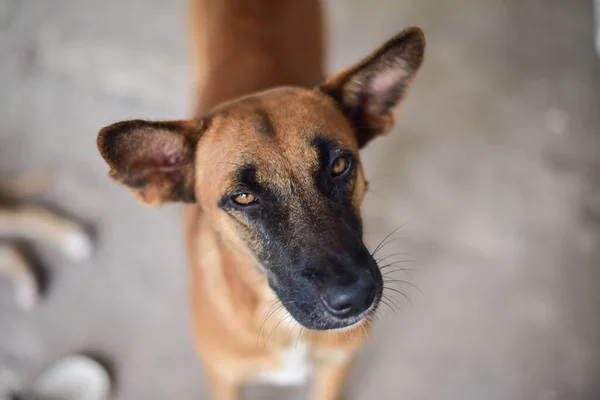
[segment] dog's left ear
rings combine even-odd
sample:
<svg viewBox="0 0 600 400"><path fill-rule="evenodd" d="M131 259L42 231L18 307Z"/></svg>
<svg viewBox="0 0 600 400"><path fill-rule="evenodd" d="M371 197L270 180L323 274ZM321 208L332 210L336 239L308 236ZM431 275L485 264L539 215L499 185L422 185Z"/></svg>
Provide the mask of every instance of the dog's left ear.
<svg viewBox="0 0 600 400"><path fill-rule="evenodd" d="M141 202L148 205L157 206L169 202L195 202L195 156L197 143L207 124L205 120L192 120L155 122L140 120L131 120L110 125L101 130L97 139L98 150L111 169L109 175L112 179L122 184L132 191Z"/></svg>
<svg viewBox="0 0 600 400"><path fill-rule="evenodd" d="M383 45L371 55L354 66L338 74L321 85L320 89L334 98L343 111L353 124L357 135L358 142L361 147L378 135L389 132L394 125L398 107L405 94L409 84L422 63L425 46L425 39L422 30L417 27L409 27Z"/></svg>

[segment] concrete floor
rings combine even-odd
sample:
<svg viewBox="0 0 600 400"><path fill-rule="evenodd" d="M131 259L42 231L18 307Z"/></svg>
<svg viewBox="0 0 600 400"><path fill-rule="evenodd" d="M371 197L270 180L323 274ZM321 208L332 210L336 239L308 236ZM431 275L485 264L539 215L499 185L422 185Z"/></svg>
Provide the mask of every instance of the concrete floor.
<svg viewBox="0 0 600 400"><path fill-rule="evenodd" d="M403 109L398 127L388 138L377 141L363 153L372 188L364 207L368 241L372 246L397 226L408 221L386 252L406 251L424 264L408 277L423 293L405 288L413 297L413 304L403 304L404 312L382 318L347 383L348 399L515 400L600 399L600 311L600 63L594 52L592 2L556 0L376 0L329 0L331 72L349 65L408 24L419 24L429 37L426 62ZM99 248L90 261L72 265L51 252L44 251L52 276L47 301L28 315L14 308L7 283L0 281L0 392L22 385L51 360L73 351L91 351L109 359L115 366L118 400L209 399L200 364L193 352L187 306L186 267L177 207L153 210L140 207L128 193L110 182L95 146L96 133L103 125L129 118L178 118L190 115L192 104L184 0L0 0L0 170L5 176L42 168L56 171L56 185L43 199L87 221L96 228ZM257 399L302 399L307 390L250 389L249 397Z"/></svg>

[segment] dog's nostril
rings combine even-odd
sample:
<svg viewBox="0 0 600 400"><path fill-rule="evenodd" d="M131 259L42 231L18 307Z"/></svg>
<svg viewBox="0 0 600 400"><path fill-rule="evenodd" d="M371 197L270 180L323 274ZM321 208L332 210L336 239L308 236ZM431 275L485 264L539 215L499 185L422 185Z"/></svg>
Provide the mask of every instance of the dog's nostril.
<svg viewBox="0 0 600 400"><path fill-rule="evenodd" d="M321 300L328 312L337 317L344 318L358 315L369 308L374 301L375 293L375 285L372 279L366 279L362 278L350 284L346 285L333 284L324 286L321 291Z"/></svg>
<svg viewBox="0 0 600 400"><path fill-rule="evenodd" d="M336 291L328 290L321 295L321 299L327 310L332 314L340 317L344 317L351 314L353 308L351 303L344 297L348 297L342 293L331 293Z"/></svg>

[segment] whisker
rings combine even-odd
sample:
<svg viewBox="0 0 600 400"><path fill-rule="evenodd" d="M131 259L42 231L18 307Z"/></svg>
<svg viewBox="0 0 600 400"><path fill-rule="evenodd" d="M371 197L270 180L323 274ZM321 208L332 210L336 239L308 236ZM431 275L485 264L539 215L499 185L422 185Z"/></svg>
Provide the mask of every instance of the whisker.
<svg viewBox="0 0 600 400"><path fill-rule="evenodd" d="M386 236L384 238L376 247L372 253L372 256L374 256L381 246L386 240L403 226L404 225L400 225L391 232Z"/></svg>
<svg viewBox="0 0 600 400"><path fill-rule="evenodd" d="M371 320L369 319L365 320L365 321L364 325L368 325L366 326L370 329L373 329L373 324Z"/></svg>
<svg viewBox="0 0 600 400"><path fill-rule="evenodd" d="M273 332L279 325L284 320L290 316L290 320L288 326L291 324L292 318L291 319L291 314L287 313L278 321L278 322L275 326L271 331L266 341L268 341L273 333ZM286 306L282 303L281 302L280 306L269 315L270 316L275 313L279 311ZM297 302L293 301L288 301L285 303L290 304L294 304ZM265 321L266 323L266 318Z"/></svg>
<svg viewBox="0 0 600 400"><path fill-rule="evenodd" d="M382 297L383 297L399 310L401 312L403 311L400 300L397 299L392 296L389 296L385 294L384 293Z"/></svg>
<svg viewBox="0 0 600 400"><path fill-rule="evenodd" d="M380 315L383 314L383 317L387 317L390 315L387 313L387 309L385 309L382 307L378 307L378 308L373 315L373 316L378 323L380 320Z"/></svg>
<svg viewBox="0 0 600 400"><path fill-rule="evenodd" d="M377 310L373 312L372 317L371 326L373 327L380 322L379 315L380 317L380 310Z"/></svg>
<svg viewBox="0 0 600 400"><path fill-rule="evenodd" d="M423 265L423 263L419 261L415 260L400 260L392 262L391 262L383 266L379 267L380 270L401 264L408 263L418 264Z"/></svg>
<svg viewBox="0 0 600 400"><path fill-rule="evenodd" d="M291 317L291 315L287 314L280 318L280 319L273 329L271 331L266 341L268 342L271 338L271 337L276 330L279 325L286 319L289 317Z"/></svg>
<svg viewBox="0 0 600 400"><path fill-rule="evenodd" d="M408 285L412 287L417 290L420 294L424 294L423 293L417 286L410 282L405 280L397 279L398 280L394 280L394 282L401 283Z"/></svg>
<svg viewBox="0 0 600 400"><path fill-rule="evenodd" d="M384 298L381 298L380 301L396 314L396 310L393 308L392 307Z"/></svg>
<svg viewBox="0 0 600 400"><path fill-rule="evenodd" d="M392 304L398 306L396 307L400 307L402 303L401 302L401 301L390 294L384 293L382 293L382 297L391 302Z"/></svg>
<svg viewBox="0 0 600 400"><path fill-rule="evenodd" d="M369 337L368 332L365 326L365 324L361 324L360 326L362 329L364 336L365 339Z"/></svg>
<svg viewBox="0 0 600 400"><path fill-rule="evenodd" d="M378 250L379 251L383 250L388 244L394 242L405 239L405 237L401 236L399 237L390 238L388 241L383 244L381 246ZM376 253L374 252L372 255L373 255Z"/></svg>
<svg viewBox="0 0 600 400"><path fill-rule="evenodd" d="M303 333L304 327L300 327L300 330L297 337L295 344L295 347L296 349L301 335Z"/></svg>
<svg viewBox="0 0 600 400"><path fill-rule="evenodd" d="M402 224L395 229L386 236L379 244L372 253L371 255L374 256L377 252L378 251L386 245L389 241L388 242L384 244L385 241L389 238L396 232L405 225L410 222L410 220Z"/></svg>
<svg viewBox="0 0 600 400"><path fill-rule="evenodd" d="M274 299L274 300L270 302L270 304L267 309L263 318L261 321L259 329L257 336L257 346L258 348L258 343L260 338L260 334L266 321L267 316L272 308L277 304L278 299Z"/></svg>
<svg viewBox="0 0 600 400"><path fill-rule="evenodd" d="M383 288L389 290L390 290L399 294L403 296L408 302L412 304L412 300L409 296L397 289L387 286Z"/></svg>
<svg viewBox="0 0 600 400"><path fill-rule="evenodd" d="M415 269L408 269L402 268L398 268L393 270L392 270L385 272L387 273L382 274L382 277L386 277L386 276L399 271L415 271Z"/></svg>
<svg viewBox="0 0 600 400"><path fill-rule="evenodd" d="M285 306L283 304L279 304L275 309L273 309L265 319L265 324L268 319L269 318L275 314ZM264 328L265 326L263 324L263 336L264 334Z"/></svg>
<svg viewBox="0 0 600 400"><path fill-rule="evenodd" d="M383 261L394 256L401 255L405 255L412 256L412 254L403 252L397 252L399 253L394 253L387 256L382 257L375 260L378 264Z"/></svg>
<svg viewBox="0 0 600 400"><path fill-rule="evenodd" d="M263 335L263 343L266 343L264 339L264 331L268 318L269 318L284 307L284 306L281 302L276 308L269 312L267 316L265 317L261 327L261 329L259 329L258 336L257 340L260 339L261 331Z"/></svg>

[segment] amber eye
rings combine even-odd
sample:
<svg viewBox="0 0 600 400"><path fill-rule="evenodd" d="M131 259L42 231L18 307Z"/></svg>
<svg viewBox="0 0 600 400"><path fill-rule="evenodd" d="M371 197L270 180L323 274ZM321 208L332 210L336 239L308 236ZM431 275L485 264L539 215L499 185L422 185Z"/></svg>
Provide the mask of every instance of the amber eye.
<svg viewBox="0 0 600 400"><path fill-rule="evenodd" d="M241 205L249 205L255 202L256 202L256 198L253 194L249 193L242 193L235 195L232 199L236 204Z"/></svg>
<svg viewBox="0 0 600 400"><path fill-rule="evenodd" d="M347 171L349 167L350 163L349 159L348 158L344 156L339 156L334 162L331 168L331 172L333 176L338 176Z"/></svg>

